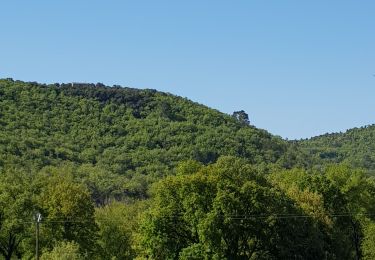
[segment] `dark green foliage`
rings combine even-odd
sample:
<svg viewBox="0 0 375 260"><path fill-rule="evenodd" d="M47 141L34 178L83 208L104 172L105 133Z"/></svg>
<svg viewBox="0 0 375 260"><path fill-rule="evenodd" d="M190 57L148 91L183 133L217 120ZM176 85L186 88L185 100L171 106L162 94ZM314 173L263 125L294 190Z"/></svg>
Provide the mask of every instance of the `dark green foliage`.
<svg viewBox="0 0 375 260"><path fill-rule="evenodd" d="M298 142L301 149L303 151L314 160L315 164L336 163L340 163L342 162L347 163L355 167L363 168L374 174L375 170L375 125L370 125L364 127L351 129L344 133L327 134L312 138L308 140L302 140Z"/></svg>
<svg viewBox="0 0 375 260"><path fill-rule="evenodd" d="M100 252L101 259L134 259L136 255L134 246L135 244L135 232L138 227L138 219L141 212L143 212L147 205L147 201L136 201L134 202L125 203L115 202L110 204L96 210L96 220L99 226L99 237L98 242L101 249Z"/></svg>
<svg viewBox="0 0 375 260"><path fill-rule="evenodd" d="M80 83L47 85L3 79L0 83L0 253L4 259L22 258L31 260L34 255L34 216L36 212L42 213L40 245L45 259L132 259L138 257L157 259L357 259L374 257L375 181L368 172L375 173L375 126L353 129L345 133L326 135L306 140L288 142L250 125L248 115L242 110L230 116L182 98L152 90L145 90Z"/></svg>
<svg viewBox="0 0 375 260"><path fill-rule="evenodd" d="M298 215L302 214L299 208L295 207L291 200L265 180L255 169L244 161L234 158L228 157L219 159L216 164L202 168L194 174L188 175L183 174L167 178L155 187L155 195L151 208L146 214L141 226L141 242L144 248L143 255L154 259L301 259L323 259L325 245L319 240L322 235L310 218L280 218L279 216Z"/></svg>
<svg viewBox="0 0 375 260"><path fill-rule="evenodd" d="M7 170L0 175L0 254L4 257L0 259L31 259L35 252L35 216L37 212L42 214L42 219L40 225L40 236L39 243L41 251L50 250L63 241L69 242L73 242L78 245L81 253L86 256L86 259L91 259L96 253L97 228L94 217L94 204L86 187L81 184L74 182L68 168L58 169L52 167L44 170L35 175L25 172L20 169Z"/></svg>
<svg viewBox="0 0 375 260"><path fill-rule="evenodd" d="M102 204L110 198L120 198L129 196L142 198L147 196L147 188L149 184L167 175L173 174L174 167L181 161L191 159L207 164L215 162L219 156L228 155L246 158L250 163L276 163L287 149L287 143L280 138L275 137L264 131L243 124L230 116L178 97L154 91L115 87L110 88L100 84L63 84L45 85L0 79L0 166L5 168L15 165L34 172L48 165L58 166L65 163L73 163L74 167L85 165L79 177L89 186L98 204Z"/></svg>
<svg viewBox="0 0 375 260"><path fill-rule="evenodd" d="M25 247L30 239L31 237L30 233L32 229L31 225L35 211L33 204L32 197L33 191L30 184L31 179L29 175L24 172L17 170L10 170L6 172L3 172L0 176L0 253L3 258L0 259L10 259L15 256L21 256L27 251Z"/></svg>
<svg viewBox="0 0 375 260"><path fill-rule="evenodd" d="M94 210L94 204L90 196L88 189L83 185L74 181L71 170L67 167L62 168L48 167L39 173L35 181L35 186L38 190L40 194L35 194L37 204L39 211L43 216L45 220L41 231L43 238L43 246L51 248L60 241L74 241L78 244L81 251L84 255L93 256L96 248L96 233L98 229L95 223Z"/></svg>
<svg viewBox="0 0 375 260"><path fill-rule="evenodd" d="M234 118L244 125L249 125L250 123L249 117L247 113L243 110L239 111L237 111L233 112L232 117Z"/></svg>
<svg viewBox="0 0 375 260"><path fill-rule="evenodd" d="M365 241L365 253L373 253L369 248L368 237L373 234L364 232L369 227L374 223L375 218L375 183L373 178L367 176L362 170L356 170L345 165L332 165L321 171L317 171L307 172L303 170L297 170L276 172L269 176L273 183L283 189L305 212L313 217L323 234L322 238L328 251L329 259L361 259L363 254L361 246Z"/></svg>
<svg viewBox="0 0 375 260"><path fill-rule="evenodd" d="M375 223L373 222L371 223L366 223L366 226L364 232L364 240L362 244L363 259L367 260L371 260L375 258Z"/></svg>

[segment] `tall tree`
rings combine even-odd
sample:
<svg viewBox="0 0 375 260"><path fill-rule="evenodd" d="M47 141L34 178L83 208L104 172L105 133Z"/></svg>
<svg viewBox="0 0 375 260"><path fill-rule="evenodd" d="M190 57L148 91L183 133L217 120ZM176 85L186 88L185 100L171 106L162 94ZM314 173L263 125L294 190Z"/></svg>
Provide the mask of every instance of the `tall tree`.
<svg viewBox="0 0 375 260"><path fill-rule="evenodd" d="M241 124L245 125L249 125L250 123L249 117L248 114L243 110L239 110L241 111L237 111L233 112L232 117L238 120Z"/></svg>
<svg viewBox="0 0 375 260"><path fill-rule="evenodd" d="M59 168L52 167L45 170L41 175L39 185L43 186L38 200L44 220L41 231L44 232L45 237L44 241L47 246L51 247L59 241L63 240L76 242L78 244L82 254L87 255L94 254L96 249L96 243L98 227L95 222L94 209L94 204L86 187L81 184L74 182L72 176L67 169L63 167Z"/></svg>
<svg viewBox="0 0 375 260"><path fill-rule="evenodd" d="M98 243L101 248L101 253L100 255L102 259L135 259L135 238L136 230L138 227L138 219L140 212L142 212L147 204L145 201L136 201L134 202L115 202L100 208L96 208L96 221L99 227Z"/></svg>
<svg viewBox="0 0 375 260"><path fill-rule="evenodd" d="M158 184L155 189L155 197L150 210L146 213L141 228L144 255L156 259L176 259L180 257L184 259L224 259L318 259L324 257L324 251L319 240L321 234L310 219L292 218L285 219L281 216L300 215L301 211L281 192L275 189L258 173L256 169L245 162L231 157L219 159L216 164L201 168L195 174L170 177Z"/></svg>
<svg viewBox="0 0 375 260"><path fill-rule="evenodd" d="M33 196L31 186L31 177L22 171L16 170L18 171L7 171L0 174L0 252L6 260L12 259L16 255L19 259L25 252L24 248L22 248L22 243L29 238L33 231L32 230L33 217L34 209L32 201Z"/></svg>

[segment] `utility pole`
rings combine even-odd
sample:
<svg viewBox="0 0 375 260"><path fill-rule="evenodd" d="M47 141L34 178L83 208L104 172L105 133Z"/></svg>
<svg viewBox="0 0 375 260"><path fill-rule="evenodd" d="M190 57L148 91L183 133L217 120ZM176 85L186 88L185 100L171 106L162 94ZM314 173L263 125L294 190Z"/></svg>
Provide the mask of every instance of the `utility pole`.
<svg viewBox="0 0 375 260"><path fill-rule="evenodd" d="M36 220L36 243L35 247L36 253L36 260L39 260L39 225L41 221L42 217L40 213L37 213L35 218Z"/></svg>

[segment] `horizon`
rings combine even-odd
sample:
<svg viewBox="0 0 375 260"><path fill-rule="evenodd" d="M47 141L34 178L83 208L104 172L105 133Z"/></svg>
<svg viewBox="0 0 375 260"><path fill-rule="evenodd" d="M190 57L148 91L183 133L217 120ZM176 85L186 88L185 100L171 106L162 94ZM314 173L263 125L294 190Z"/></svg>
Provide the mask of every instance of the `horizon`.
<svg viewBox="0 0 375 260"><path fill-rule="evenodd" d="M112 85L110 85L104 84L106 87L113 87L130 88L140 90L156 90L156 91L164 93L173 95L180 98L186 98L190 101L207 107L211 109L218 110L219 112L224 114L231 115L230 113L226 113L215 108L210 107L205 104L199 102L191 99L187 97L180 96L170 92L163 92L156 89L148 88L140 88L129 86L124 86L116 84ZM344 130L342 130L335 132L330 132L322 133L312 136L304 138L295 139L291 139L280 136L282 138L288 141L296 141L310 139L329 134L329 135L334 134L346 133L348 131L358 128L369 127L373 125L375 125L375 123L371 124L357 126L353 126ZM91 82L50 82L48 83L44 82L30 81L26 81L15 79L14 79L10 77L6 78L0 78L0 80L4 80L11 79L15 81L28 82L35 82L42 85L52 85L57 83L60 84L92 84L94 85L99 84L103 84L102 82L95 82L97 83ZM261 128L255 125L253 125L250 121L250 125L260 129L266 130L273 135L278 136L280 135L271 132L267 129Z"/></svg>
<svg viewBox="0 0 375 260"><path fill-rule="evenodd" d="M68 0L61 3L48 3L41 1L20 4L16 1L0 4L6 11L0 18L0 26L3 38L0 44L0 77L24 81L51 82L102 82L106 85L118 85L141 89L148 88L184 97L227 114L244 109L248 113L252 125L289 140L305 139L324 134L343 132L352 128L374 124L375 68L375 37L372 31L375 25L375 18L372 13L375 3L371 1L356 3L339 1L306 3L284 2L239 1L234 4L218 1L178 3L164 0L155 3L120 1L105 3L99 1L79 2Z"/></svg>

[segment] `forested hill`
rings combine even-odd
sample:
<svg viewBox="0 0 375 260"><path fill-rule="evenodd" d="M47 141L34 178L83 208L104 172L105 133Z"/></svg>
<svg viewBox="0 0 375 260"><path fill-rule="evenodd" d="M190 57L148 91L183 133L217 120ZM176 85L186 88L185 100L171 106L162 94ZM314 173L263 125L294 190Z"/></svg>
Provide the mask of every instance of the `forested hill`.
<svg viewBox="0 0 375 260"><path fill-rule="evenodd" d="M245 158L252 164L283 162L284 155L288 148L287 142L264 131L251 126L239 116L233 117L182 98L153 90L140 90L116 86L108 87L101 84L57 84L47 85L30 82L15 81L11 79L1 79L0 84L0 166L4 168L15 167L27 169L33 172L50 165L59 166L63 164L76 169L83 178L92 178L92 172L96 172L106 180L107 186L112 186L111 181L130 194L137 195L145 193L147 184L163 176L170 174L178 162L190 159L196 160L205 164L215 162L220 156L229 155ZM100 180L93 180L96 186ZM89 167L90 171L80 170ZM88 177L86 172L91 172Z"/></svg>
<svg viewBox="0 0 375 260"><path fill-rule="evenodd" d="M316 162L325 163L347 163L355 167L358 167L366 169L375 174L375 124L363 127L350 129L344 133L339 133L327 134L300 141L299 144L302 150L311 158Z"/></svg>
<svg viewBox="0 0 375 260"><path fill-rule="evenodd" d="M253 259L375 259L375 178L354 165L374 170L374 126L351 130L344 134L332 134L301 141L287 141L251 126L245 112L239 111L231 116L179 97L153 90L140 90L100 84L59 84L47 85L2 79L0 86L0 259L34 259L36 239L34 231L40 225L39 245L42 259ZM346 162L353 165L328 165L333 162Z"/></svg>
<svg viewBox="0 0 375 260"><path fill-rule="evenodd" d="M265 164L276 163L286 168L291 168L295 166L310 167L328 163L336 163L343 162L375 172L374 140L375 132L375 125L349 130L345 133L326 134L306 140L288 142L250 125L240 116L234 117L183 98L153 90L142 90L117 86L109 87L102 84L85 84L77 83L44 85L33 82L15 81L11 79L1 79L0 85L0 167L4 168L17 166L36 172L46 166L68 164L75 168L91 166L106 176L121 176L124 180L125 189L132 193L144 192L148 183L170 174L179 162L191 159L207 164L214 162L221 156L229 155L244 158L254 164Z"/></svg>

